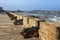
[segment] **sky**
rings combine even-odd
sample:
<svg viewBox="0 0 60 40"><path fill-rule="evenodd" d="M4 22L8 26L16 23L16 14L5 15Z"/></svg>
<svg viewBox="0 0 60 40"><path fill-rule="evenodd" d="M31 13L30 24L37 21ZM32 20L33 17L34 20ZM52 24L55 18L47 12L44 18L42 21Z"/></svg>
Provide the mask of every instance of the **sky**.
<svg viewBox="0 0 60 40"><path fill-rule="evenodd" d="M23 10L27 11L30 10L55 10L60 11L60 0L0 0L0 6L4 8L6 10Z"/></svg>

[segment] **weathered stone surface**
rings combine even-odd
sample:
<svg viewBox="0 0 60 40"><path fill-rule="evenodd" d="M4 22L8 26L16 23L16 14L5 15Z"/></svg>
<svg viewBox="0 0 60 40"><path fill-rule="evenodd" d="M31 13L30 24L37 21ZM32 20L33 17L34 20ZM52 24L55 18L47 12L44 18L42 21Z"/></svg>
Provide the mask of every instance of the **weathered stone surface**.
<svg viewBox="0 0 60 40"><path fill-rule="evenodd" d="M46 22L40 22L40 27L39 34L41 35L39 35L41 39L42 40L57 40L57 30L55 24L50 24Z"/></svg>

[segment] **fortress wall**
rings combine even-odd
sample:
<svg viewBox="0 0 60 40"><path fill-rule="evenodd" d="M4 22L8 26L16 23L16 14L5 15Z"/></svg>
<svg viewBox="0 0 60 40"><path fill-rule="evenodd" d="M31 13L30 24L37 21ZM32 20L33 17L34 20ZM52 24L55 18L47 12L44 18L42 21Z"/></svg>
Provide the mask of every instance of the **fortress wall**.
<svg viewBox="0 0 60 40"><path fill-rule="evenodd" d="M28 27L29 26L28 21L28 17L25 17L24 15L23 20L23 27Z"/></svg>
<svg viewBox="0 0 60 40"><path fill-rule="evenodd" d="M40 24L39 35L41 40L57 40L57 30L54 24L49 24L45 22L40 22Z"/></svg>

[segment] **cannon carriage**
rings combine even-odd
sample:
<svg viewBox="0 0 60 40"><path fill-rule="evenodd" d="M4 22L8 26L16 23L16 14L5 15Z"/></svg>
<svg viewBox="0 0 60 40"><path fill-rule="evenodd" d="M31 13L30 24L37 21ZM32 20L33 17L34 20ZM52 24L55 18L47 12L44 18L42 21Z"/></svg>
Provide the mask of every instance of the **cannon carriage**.
<svg viewBox="0 0 60 40"><path fill-rule="evenodd" d="M19 33L25 38L35 37L39 37L39 35L38 31L39 27L33 27L29 28L25 28L22 30L23 31Z"/></svg>

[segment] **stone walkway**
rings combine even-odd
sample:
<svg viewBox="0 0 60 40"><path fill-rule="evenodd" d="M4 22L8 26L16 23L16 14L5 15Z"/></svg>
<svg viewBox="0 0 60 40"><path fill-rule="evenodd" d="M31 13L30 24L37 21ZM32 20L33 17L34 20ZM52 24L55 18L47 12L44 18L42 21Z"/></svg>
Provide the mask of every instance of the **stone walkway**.
<svg viewBox="0 0 60 40"><path fill-rule="evenodd" d="M40 40L37 38L31 38L27 39L23 38L20 34L20 32L23 28L19 25L15 25L14 26L13 21L11 21L7 15L8 14L0 14L0 40Z"/></svg>

